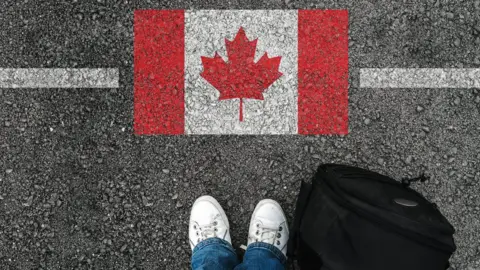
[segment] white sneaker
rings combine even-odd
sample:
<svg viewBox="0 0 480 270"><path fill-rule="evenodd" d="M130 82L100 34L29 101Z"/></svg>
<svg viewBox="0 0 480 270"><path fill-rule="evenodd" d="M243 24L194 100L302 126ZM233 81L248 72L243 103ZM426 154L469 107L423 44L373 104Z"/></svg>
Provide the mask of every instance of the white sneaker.
<svg viewBox="0 0 480 270"><path fill-rule="evenodd" d="M250 223L248 238L248 245L255 242L264 242L272 245L276 247L286 256L289 233L286 217L280 205L276 201L269 199L265 199L258 203L252 215Z"/></svg>
<svg viewBox="0 0 480 270"><path fill-rule="evenodd" d="M229 223L226 214L216 199L210 196L202 196L197 199L192 206L189 224L189 240L192 251L197 244L206 239L216 237L223 239L231 244L231 239L229 231Z"/></svg>

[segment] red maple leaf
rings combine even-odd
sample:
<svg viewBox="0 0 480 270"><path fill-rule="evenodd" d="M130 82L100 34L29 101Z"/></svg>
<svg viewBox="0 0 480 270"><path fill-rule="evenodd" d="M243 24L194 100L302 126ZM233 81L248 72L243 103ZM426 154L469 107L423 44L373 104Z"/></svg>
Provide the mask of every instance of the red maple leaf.
<svg viewBox="0 0 480 270"><path fill-rule="evenodd" d="M266 52L257 63L254 62L255 50L256 50L257 40L249 41L244 30L241 26L233 41L225 40L228 58L227 63L222 59L216 51L213 58L206 57L202 56L201 58L204 69L200 75L220 92L219 100L240 98L240 121L243 121L243 98L247 98L263 100L263 92L283 74L278 69L280 64L281 56L277 57L269 58Z"/></svg>

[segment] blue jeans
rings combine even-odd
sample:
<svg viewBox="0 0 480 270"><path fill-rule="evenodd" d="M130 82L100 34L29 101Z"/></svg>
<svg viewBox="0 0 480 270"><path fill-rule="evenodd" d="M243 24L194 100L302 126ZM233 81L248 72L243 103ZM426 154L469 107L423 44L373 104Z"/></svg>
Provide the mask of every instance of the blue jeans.
<svg viewBox="0 0 480 270"><path fill-rule="evenodd" d="M193 250L191 266L193 270L268 270L283 270L285 269L284 265L286 261L286 258L280 250L274 246L266 243L260 242L253 243L249 245L245 253L244 258L241 264L231 244L224 240L219 238L209 238L199 243Z"/></svg>

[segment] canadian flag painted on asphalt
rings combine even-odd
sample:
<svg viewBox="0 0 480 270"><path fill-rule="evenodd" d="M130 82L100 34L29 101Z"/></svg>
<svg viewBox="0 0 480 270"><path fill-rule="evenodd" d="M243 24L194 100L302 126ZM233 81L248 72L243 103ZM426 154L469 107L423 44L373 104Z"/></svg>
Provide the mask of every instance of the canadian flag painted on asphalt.
<svg viewBox="0 0 480 270"><path fill-rule="evenodd" d="M139 10L135 12L134 27L134 131L138 135L221 134L348 134L348 12L343 10Z"/></svg>

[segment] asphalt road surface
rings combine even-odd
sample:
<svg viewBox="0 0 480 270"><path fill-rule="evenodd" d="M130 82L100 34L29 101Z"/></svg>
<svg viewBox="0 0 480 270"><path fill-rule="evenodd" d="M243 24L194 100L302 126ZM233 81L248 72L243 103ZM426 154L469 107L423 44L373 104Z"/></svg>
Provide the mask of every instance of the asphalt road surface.
<svg viewBox="0 0 480 270"><path fill-rule="evenodd" d="M187 238L187 230L190 206L197 196L208 194L216 197L225 209L230 220L234 247L246 243L248 222L254 206L260 199L268 197L279 201L291 218L296 195L301 180L308 180L319 163L332 162L350 164L372 169L399 179L424 173L433 177L427 182L413 186L438 205L457 230L455 238L458 249L451 260L451 269L480 270L480 89L371 89L359 87L359 68L462 68L480 68L480 0L459 1L434 0L420 1L308 1L278 0L128 1L53 1L0 1L0 68L98 68L120 68L120 88L109 89L0 89L0 269L188 269L190 254ZM350 23L349 134L345 136L255 135L201 136L138 136L133 134L133 11L140 8L231 9L274 9L329 8L349 10Z"/></svg>

